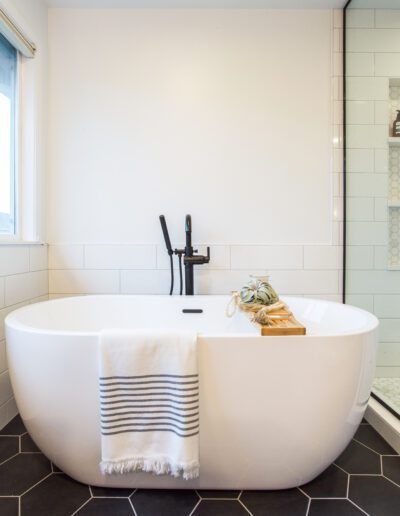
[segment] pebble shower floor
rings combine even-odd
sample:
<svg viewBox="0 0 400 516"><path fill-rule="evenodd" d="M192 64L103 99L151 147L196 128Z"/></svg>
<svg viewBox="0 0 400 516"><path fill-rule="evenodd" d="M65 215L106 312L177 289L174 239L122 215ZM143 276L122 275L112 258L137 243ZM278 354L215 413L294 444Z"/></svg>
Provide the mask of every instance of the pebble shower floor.
<svg viewBox="0 0 400 516"><path fill-rule="evenodd" d="M0 516L240 516L355 516L359 515L380 516L400 516L400 457L379 435L368 423L363 422L348 447L336 461L315 480L299 488L277 491L223 491L112 489L88 486L74 481L46 459L30 438L18 415L0 433Z"/></svg>

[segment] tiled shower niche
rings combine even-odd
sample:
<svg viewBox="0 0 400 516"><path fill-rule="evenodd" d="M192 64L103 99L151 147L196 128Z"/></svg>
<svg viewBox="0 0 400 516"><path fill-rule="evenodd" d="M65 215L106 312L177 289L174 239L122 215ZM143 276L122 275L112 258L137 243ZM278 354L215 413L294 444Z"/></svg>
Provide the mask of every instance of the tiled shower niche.
<svg viewBox="0 0 400 516"><path fill-rule="evenodd" d="M400 207L389 207L389 235L388 264L390 269L400 269Z"/></svg>
<svg viewBox="0 0 400 516"><path fill-rule="evenodd" d="M390 119L389 156L388 197L388 222L389 226L388 245L388 268L396 270L400 269L400 137L393 137L393 123L396 118L398 109L400 109L400 79L389 79L389 113Z"/></svg>
<svg viewBox="0 0 400 516"><path fill-rule="evenodd" d="M393 123L397 116L397 110L400 110L400 79L389 79L389 105L390 109L389 118L390 130L389 132L390 136L393 136Z"/></svg>

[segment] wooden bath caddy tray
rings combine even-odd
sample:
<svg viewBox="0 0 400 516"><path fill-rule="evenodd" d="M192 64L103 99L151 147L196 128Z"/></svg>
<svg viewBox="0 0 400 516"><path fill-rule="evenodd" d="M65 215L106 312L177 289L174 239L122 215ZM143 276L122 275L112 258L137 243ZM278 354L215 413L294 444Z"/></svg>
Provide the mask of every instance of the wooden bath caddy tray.
<svg viewBox="0 0 400 516"><path fill-rule="evenodd" d="M299 321L298 322L292 314L288 319L279 319L273 322L273 326L267 325L262 325L258 323L255 323L260 329L262 336L273 336L306 335L306 329ZM276 312L277 314L282 312Z"/></svg>
<svg viewBox="0 0 400 516"><path fill-rule="evenodd" d="M271 319L272 319L270 324L263 324L253 321L253 322L260 330L261 336L273 336L306 335L306 328L298 321L296 319L287 307L282 307L270 313ZM283 318L274 318L274 316L283 316ZM252 317L251 313L247 314Z"/></svg>

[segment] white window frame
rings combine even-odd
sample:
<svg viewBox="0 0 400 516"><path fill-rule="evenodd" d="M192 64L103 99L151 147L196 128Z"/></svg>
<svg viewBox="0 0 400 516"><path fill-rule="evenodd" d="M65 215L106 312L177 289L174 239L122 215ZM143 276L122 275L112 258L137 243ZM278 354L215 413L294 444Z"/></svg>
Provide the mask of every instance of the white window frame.
<svg viewBox="0 0 400 516"><path fill-rule="evenodd" d="M44 163L38 163L37 143L41 120L38 116L38 94L36 82L38 78L38 72L37 67L41 65L33 58L36 48L28 39L21 40L20 35L24 37L16 23L16 38L12 32L2 33L17 50L15 130L15 172L14 176L15 186L15 221L14 234L0 234L0 244L26 244L43 243L43 230L41 222L43 215L39 209L38 194L42 191L38 169ZM0 9L0 19L4 14L13 25L13 20L8 17L4 10Z"/></svg>
<svg viewBox="0 0 400 516"><path fill-rule="evenodd" d="M20 240L19 229L20 222L19 201L20 194L19 189L20 182L19 177L20 153L20 69L21 65L20 54L18 50L16 50L16 67L15 98L14 121L13 127L14 129L14 151L13 164L14 168L13 175L13 179L14 185L9 187L14 189L14 199L13 203L14 209L14 234L0 233L0 243L7 242L14 242Z"/></svg>

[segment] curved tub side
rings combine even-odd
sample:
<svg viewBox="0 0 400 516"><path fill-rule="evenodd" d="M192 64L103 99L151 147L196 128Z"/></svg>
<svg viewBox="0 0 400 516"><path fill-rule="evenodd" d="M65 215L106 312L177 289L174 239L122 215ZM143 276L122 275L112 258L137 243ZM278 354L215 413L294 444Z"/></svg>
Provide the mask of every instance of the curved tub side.
<svg viewBox="0 0 400 516"><path fill-rule="evenodd" d="M351 439L364 413L366 392L370 389L372 361L376 339L374 334L345 337L287 337L257 338L199 337L200 405L200 449L201 475L199 479L188 482L178 479L140 474L107 477L100 475L100 418L99 414L97 337L41 334L9 328L7 332L7 345L11 378L21 416L35 441L48 457L73 478L92 485L115 486L235 489L282 489L305 483L319 474L338 456Z"/></svg>

